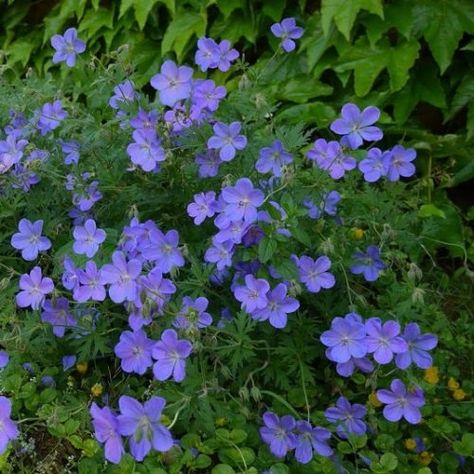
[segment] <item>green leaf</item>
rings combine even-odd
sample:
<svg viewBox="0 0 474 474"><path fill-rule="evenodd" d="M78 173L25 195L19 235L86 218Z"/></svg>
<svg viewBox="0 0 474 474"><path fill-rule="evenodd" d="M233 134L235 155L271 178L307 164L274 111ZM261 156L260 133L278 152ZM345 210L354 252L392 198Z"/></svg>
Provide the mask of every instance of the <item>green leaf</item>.
<svg viewBox="0 0 474 474"><path fill-rule="evenodd" d="M470 140L474 135L474 102L471 102L468 107L467 122L467 138Z"/></svg>
<svg viewBox="0 0 474 474"><path fill-rule="evenodd" d="M211 474L235 474L235 471L232 467L227 464L218 464L212 469Z"/></svg>
<svg viewBox="0 0 474 474"><path fill-rule="evenodd" d="M337 27L347 40L349 41L350 37L350 32L360 8L360 0L322 0L321 8L322 22L322 28L325 35L328 34L331 21L333 19Z"/></svg>
<svg viewBox="0 0 474 474"><path fill-rule="evenodd" d="M133 5L134 6L135 18L139 26L140 30L144 29L147 19L154 6L159 0L134 0Z"/></svg>
<svg viewBox="0 0 474 474"><path fill-rule="evenodd" d="M453 443L453 447L456 452L457 453L463 456L467 456L474 457L474 433L467 433L463 435L463 436L461 441L456 441Z"/></svg>
<svg viewBox="0 0 474 474"><path fill-rule="evenodd" d="M6 50L8 57L9 63L14 64L19 62L25 67L36 45L36 41L34 39L34 35L29 35L29 36L22 38L17 39L14 43L12 43L8 46Z"/></svg>
<svg viewBox="0 0 474 474"><path fill-rule="evenodd" d="M471 75L465 75L461 82L457 88L454 96L452 100L450 110L445 119L445 121L450 120L458 111L469 103L474 100L474 77Z"/></svg>
<svg viewBox="0 0 474 474"><path fill-rule="evenodd" d="M119 19L132 7L135 2L135 0L121 0L119 14Z"/></svg>
<svg viewBox="0 0 474 474"><path fill-rule="evenodd" d="M219 10L223 13L224 19L227 19L234 11L242 8L243 4L244 3L240 0L217 0L217 6Z"/></svg>
<svg viewBox="0 0 474 474"><path fill-rule="evenodd" d="M425 204L420 207L418 214L419 217L424 218L436 216L445 219L446 217L444 211L440 209L433 204Z"/></svg>
<svg viewBox="0 0 474 474"><path fill-rule="evenodd" d="M272 85L271 89L275 94L277 99L300 103L306 103L311 98L330 95L334 91L332 87L315 79L315 78L308 76L300 76L300 77L287 80L283 85L279 83L279 84Z"/></svg>
<svg viewBox="0 0 474 474"><path fill-rule="evenodd" d="M269 2L264 2L262 12L264 14L273 20L273 21L278 22L281 20L284 9L286 4L286 0L273 0Z"/></svg>
<svg viewBox="0 0 474 474"><path fill-rule="evenodd" d="M182 59L184 50L187 44L194 34L198 37L205 35L206 23L206 18L199 14L191 11L185 11L177 16L169 25L163 37L161 48L162 55L173 50L177 54L178 60Z"/></svg>
<svg viewBox="0 0 474 474"><path fill-rule="evenodd" d="M322 20L322 28L325 35L328 34L331 21L333 19L340 32L343 34L348 42L350 38L350 33L358 13L362 9L369 11L383 18L383 7L382 0L322 0L321 10Z"/></svg>
<svg viewBox="0 0 474 474"><path fill-rule="evenodd" d="M92 37L103 27L111 29L113 26L113 8L111 9L100 8L100 9L96 11L92 10L88 10L80 24L78 29L81 33L81 31L87 31L88 37Z"/></svg>
<svg viewBox="0 0 474 474"><path fill-rule="evenodd" d="M277 247L277 242L271 238L265 237L258 243L258 257L261 262L264 263L268 262L272 257Z"/></svg>
<svg viewBox="0 0 474 474"><path fill-rule="evenodd" d="M414 9L414 15L433 55L440 68L442 75L446 70L451 62L452 57L465 31L470 33L474 33L474 4L468 0L424 0L417 3Z"/></svg>
<svg viewBox="0 0 474 474"><path fill-rule="evenodd" d="M392 48L386 40L371 48L366 37L362 37L356 44L340 57L338 65L334 68L336 72L345 72L352 69L354 70L354 83L356 95L363 97L370 91L376 79L383 70L387 67L390 77L390 85L391 91L396 91L402 88L409 78L409 71L413 65L417 57L420 46L417 41L405 42Z"/></svg>

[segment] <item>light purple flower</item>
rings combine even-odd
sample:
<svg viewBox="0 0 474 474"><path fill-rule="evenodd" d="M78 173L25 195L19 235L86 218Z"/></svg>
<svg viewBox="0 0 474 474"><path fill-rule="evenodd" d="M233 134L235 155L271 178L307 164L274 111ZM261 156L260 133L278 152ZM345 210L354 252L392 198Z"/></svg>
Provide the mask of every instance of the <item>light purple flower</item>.
<svg viewBox="0 0 474 474"><path fill-rule="evenodd" d="M143 170L148 172L156 169L159 162L165 161L165 153L158 138L153 131L134 130L133 135L134 142L128 145L127 152L134 164L141 167Z"/></svg>
<svg viewBox="0 0 474 474"><path fill-rule="evenodd" d="M331 268L331 261L328 257L324 256L319 257L315 260L307 256L303 256L297 259L300 281L305 284L309 292L317 293L323 289L327 289L332 288L335 284L335 278L333 274L327 271Z"/></svg>
<svg viewBox="0 0 474 474"><path fill-rule="evenodd" d="M303 203L308 209L308 216L313 219L319 219L323 212L331 216L335 216L337 212L337 204L341 201L341 196L339 192L335 191L331 191L328 193L320 195L320 200L317 206L310 198L306 199Z"/></svg>
<svg viewBox="0 0 474 474"><path fill-rule="evenodd" d="M200 154L196 155L195 162L199 167L198 171L199 177L203 178L210 177L216 177L219 171L219 167L222 162L219 156L219 153L215 150L207 150L206 154Z"/></svg>
<svg viewBox="0 0 474 474"><path fill-rule="evenodd" d="M391 362L395 354L399 354L407 351L408 347L407 343L400 335L400 325L396 321L390 320L384 323L381 322L380 318L372 317L364 324L367 332L366 346L369 353L373 353L374 359L381 364L387 364Z"/></svg>
<svg viewBox="0 0 474 474"><path fill-rule="evenodd" d="M359 163L358 167L360 171L364 174L364 180L371 183L378 181L382 177L386 175L387 171L386 166L384 162L385 153L378 148L371 148L368 152L367 157Z"/></svg>
<svg viewBox="0 0 474 474"><path fill-rule="evenodd" d="M77 164L79 161L80 156L79 152L80 148L79 143L73 140L68 142L61 142L61 146L62 150L65 155L64 162L66 165Z"/></svg>
<svg viewBox="0 0 474 474"><path fill-rule="evenodd" d="M140 329L136 331L125 331L121 334L119 343L115 347L114 351L116 356L121 359L121 367L124 372L131 373L136 373L142 376L153 363L151 357L154 341L148 338L143 330Z"/></svg>
<svg viewBox="0 0 474 474"><path fill-rule="evenodd" d="M366 423L362 420L365 416L367 412L365 406L358 404L351 405L346 397L340 396L336 402L336 406L326 409L324 413L327 420L332 423L337 424L336 431L341 438L346 439L350 435L363 435L366 431Z"/></svg>
<svg viewBox="0 0 474 474"><path fill-rule="evenodd" d="M380 118L380 112L378 108L373 106L366 107L362 112L355 104L349 103L343 106L341 112L342 117L335 120L329 127L333 132L343 136L341 143L355 149L359 148L362 144L364 140L369 141L377 141L382 139L383 135L381 130L373 125Z"/></svg>
<svg viewBox="0 0 474 474"><path fill-rule="evenodd" d="M367 348L365 347L366 331L364 324L355 320L337 317L332 321L330 330L323 332L320 339L323 344L330 348L329 352L331 360L340 363L348 362L352 357L357 358L363 358L367 353Z"/></svg>
<svg viewBox="0 0 474 474"><path fill-rule="evenodd" d="M380 251L378 247L373 245L367 247L366 252L357 252L351 257L357 262L349 268L353 274L363 274L366 281L372 282L377 280L381 271L387 267L380 257Z"/></svg>
<svg viewBox="0 0 474 474"><path fill-rule="evenodd" d="M132 259L127 262L124 253L120 251L115 251L112 256L112 260L113 264L107 264L102 267L102 273L103 281L110 284L109 295L113 302L118 303L125 301L134 301L137 294L138 288L136 280L140 274L142 269L142 263L136 259Z"/></svg>
<svg viewBox="0 0 474 474"><path fill-rule="evenodd" d="M200 225L208 217L212 217L215 213L214 206L216 194L212 191L209 192L196 194L194 196L194 201L187 206L187 212L189 216L194 218L194 225Z"/></svg>
<svg viewBox="0 0 474 474"><path fill-rule="evenodd" d="M204 256L204 260L209 263L215 263L218 270L220 271L232 266L232 260L234 245L232 241L228 240L223 242L224 243L213 242L212 246L207 249Z"/></svg>
<svg viewBox="0 0 474 474"><path fill-rule="evenodd" d="M245 223L249 224L255 222L258 216L257 208L263 204L264 200L264 194L261 190L254 188L252 182L247 178L240 178L235 184L234 186L227 186L222 191L222 198L226 205L224 209L224 213L232 222L239 221L243 219Z"/></svg>
<svg viewBox="0 0 474 474"><path fill-rule="evenodd" d="M25 218L24 218L19 221L18 226L19 232L14 234L11 239L11 245L16 249L21 250L22 258L27 261L33 261L38 257L38 253L47 250L51 247L51 242L48 238L41 235L43 226L43 220L39 220L32 222Z"/></svg>
<svg viewBox="0 0 474 474"><path fill-rule="evenodd" d="M183 339L178 339L177 333L172 329L167 329L162 333L161 340L155 343L153 347L152 354L153 358L157 361L153 367L153 372L156 379L162 381L169 379L172 375L174 381L179 382L183 381L185 377L186 359L191 353L193 347L190 341Z"/></svg>
<svg viewBox="0 0 474 474"><path fill-rule="evenodd" d="M64 61L69 68L74 67L76 62L76 55L83 53L86 48L86 44L77 37L77 30L74 28L70 28L65 31L63 36L57 34L52 36L50 41L52 46L56 51L52 59L53 65L63 61Z"/></svg>
<svg viewBox="0 0 474 474"><path fill-rule="evenodd" d="M243 309L250 314L256 310L265 308L267 306L268 302L267 294L270 289L269 283L264 279L256 279L253 275L249 274L245 276L245 286L237 286L234 290L234 297L240 302Z"/></svg>
<svg viewBox="0 0 474 474"><path fill-rule="evenodd" d="M124 453L125 453L123 445L122 438L119 433L119 427L116 414L106 406L101 409L95 402L93 402L90 409L90 413L92 417L92 423L94 428L96 440L104 444L104 453L107 460L115 464L119 463Z"/></svg>
<svg viewBox="0 0 474 474"><path fill-rule="evenodd" d="M14 134L10 134L6 136L6 140L0 140L0 174L6 173L12 166L20 161L23 156L24 149L28 143L28 141L24 139L17 140L18 137Z"/></svg>
<svg viewBox="0 0 474 474"><path fill-rule="evenodd" d="M177 101L189 98L191 91L191 84L193 72L192 68L185 66L178 67L173 61L167 60L162 64L160 73L152 77L150 82L152 86L159 91L160 100L162 104L172 107Z"/></svg>
<svg viewBox="0 0 474 474"><path fill-rule="evenodd" d="M333 451L328 444L331 434L328 430L318 426L312 427L308 421L301 420L296 422L296 427L299 432L296 439L295 458L299 463L306 464L310 462L314 456L314 452L319 455L327 457L332 455Z"/></svg>
<svg viewBox="0 0 474 474"><path fill-rule="evenodd" d="M156 267L163 273L168 273L175 267L182 267L185 263L184 258L178 247L179 243L179 233L175 230L171 230L164 234L158 229L154 229L150 231L150 243L147 247L143 249L143 256L147 259L155 262Z"/></svg>
<svg viewBox="0 0 474 474"><path fill-rule="evenodd" d="M19 436L19 432L17 427L15 423L11 420L11 402L8 398L4 396L0 396L0 455L2 455L6 452L9 441L15 439Z"/></svg>
<svg viewBox="0 0 474 474"><path fill-rule="evenodd" d="M267 306L262 309L252 312L252 318L259 321L263 321L268 320L273 327L280 329L286 327L288 313L296 312L300 305L297 299L287 296L287 286L283 283L279 283L274 289L269 291L266 296L268 301Z"/></svg>
<svg viewBox="0 0 474 474"><path fill-rule="evenodd" d="M304 29L296 26L296 22L293 17L282 19L281 23L276 23L271 26L271 31L276 38L281 38L281 46L285 52L290 52L294 50L296 46L295 42L292 40L301 38L304 32Z"/></svg>
<svg viewBox="0 0 474 474"><path fill-rule="evenodd" d="M415 173L416 169L412 162L416 157L416 151L412 148L406 149L400 145L395 145L393 149L385 153L383 158L386 169L386 174L389 181L398 181L402 177L412 177Z"/></svg>
<svg viewBox="0 0 474 474"><path fill-rule="evenodd" d="M200 109L206 108L210 111L217 111L220 102L226 95L226 90L224 86L217 86L213 80L203 80L196 85L193 92L192 97L193 104L194 104Z"/></svg>
<svg viewBox="0 0 474 474"><path fill-rule="evenodd" d="M53 334L60 338L64 337L66 328L76 327L77 321L71 313L69 307L69 301L65 297L60 297L56 299L46 299L42 306L41 321L49 323L53 326Z"/></svg>
<svg viewBox="0 0 474 474"><path fill-rule="evenodd" d="M140 108L136 116L130 119L130 124L135 130L139 130L146 133L151 132L155 133L155 131L158 119L158 112L154 109L148 112Z"/></svg>
<svg viewBox="0 0 474 474"><path fill-rule="evenodd" d="M417 323L409 323L406 326L402 336L408 345L408 350L405 352L397 354L395 359L397 367L403 370L408 368L413 362L418 368L426 369L432 366L432 358L428 351L436 347L438 340L436 336L429 333L421 334L420 328Z"/></svg>
<svg viewBox="0 0 474 474"><path fill-rule="evenodd" d="M40 131L41 135L45 135L58 127L63 120L68 116L68 113L62 108L62 104L60 100L56 100L52 103L47 103L43 105L40 112L40 116L37 125Z"/></svg>
<svg viewBox="0 0 474 474"><path fill-rule="evenodd" d="M292 416L288 415L283 416L280 418L275 414L271 412L265 412L262 418L265 425L260 428L260 434L264 442L269 445L270 450L273 455L281 458L285 456L289 450L293 450L296 446L296 437L293 431L296 426L295 420Z"/></svg>
<svg viewBox="0 0 474 474"><path fill-rule="evenodd" d="M120 397L119 404L121 414L117 417L119 424L119 434L126 436L130 436L129 441L132 456L138 461L142 461L152 448L160 452L167 452L173 445L173 441L170 431L160 423L161 414L166 402L163 398L154 396L143 405L133 398L125 395Z"/></svg>
<svg viewBox="0 0 474 474"><path fill-rule="evenodd" d="M131 80L127 80L122 83L114 87L114 94L109 100L109 105L114 109L120 109L124 105L128 103L132 103L138 96L134 88L134 85Z"/></svg>
<svg viewBox="0 0 474 474"><path fill-rule="evenodd" d="M106 296L105 285L108 281L104 276L102 270L98 269L96 263L93 261L86 262L84 270L80 269L76 270L78 280L78 284L73 289L73 297L75 301L83 303L89 300L100 301L104 301Z"/></svg>
<svg viewBox="0 0 474 474"><path fill-rule="evenodd" d="M100 245L106 240L106 232L98 227L93 219L87 219L83 226L76 226L73 231L73 234L75 241L73 245L73 249L76 254L84 254L90 258L94 256L98 250Z"/></svg>
<svg viewBox="0 0 474 474"><path fill-rule="evenodd" d="M218 56L215 63L210 68L218 68L221 72L226 72L230 69L231 63L236 60L239 56L239 52L231 47L230 41L223 39L218 45Z"/></svg>
<svg viewBox="0 0 474 474"><path fill-rule="evenodd" d="M402 381L398 379L394 379L391 383L390 390L385 389L377 390L376 394L379 401L387 405L383 408L383 415L388 421L397 422L403 417L407 421L412 424L418 424L422 419L420 409L425 403L423 391L417 387L413 391L408 391Z"/></svg>
<svg viewBox="0 0 474 474"><path fill-rule="evenodd" d="M280 140L275 140L270 147L265 147L260 150L259 157L255 166L258 172L263 173L272 172L273 176L282 177L282 168L293 161L292 155L285 150Z"/></svg>
<svg viewBox="0 0 474 474"><path fill-rule="evenodd" d="M9 361L9 354L4 350L0 350L0 369L2 369L6 367L8 365Z"/></svg>
<svg viewBox="0 0 474 474"><path fill-rule="evenodd" d="M62 360L63 370L66 371L70 369L76 364L77 358L75 355L67 355L62 358Z"/></svg>
<svg viewBox="0 0 474 474"><path fill-rule="evenodd" d="M198 39L197 43L198 49L195 54L195 63L200 67L201 71L205 72L211 68L215 68L220 54L220 50L216 42L211 38L203 37Z"/></svg>
<svg viewBox="0 0 474 474"><path fill-rule="evenodd" d="M236 150L243 150L247 144L247 138L243 135L240 134L241 128L241 123L236 121L228 125L218 121L213 127L214 135L208 139L207 145L209 149L215 149L219 150L219 156L222 161L230 161L235 158Z"/></svg>
<svg viewBox="0 0 474 474"><path fill-rule="evenodd" d="M209 326L212 322L212 317L206 310L209 303L206 297L199 297L194 300L186 295L183 299L183 305L173 324L176 328L185 330L191 328L196 329L201 329Z"/></svg>
<svg viewBox="0 0 474 474"><path fill-rule="evenodd" d="M176 293L176 287L172 281L163 277L161 270L157 267L155 267L145 276L140 276L140 283L147 297L156 304L158 312L162 312L164 306L172 294Z"/></svg>
<svg viewBox="0 0 474 474"><path fill-rule="evenodd" d="M64 269L62 276L62 283L65 288L72 291L79 285L79 277L78 270L75 266L71 258L66 256L63 263Z"/></svg>
<svg viewBox="0 0 474 474"><path fill-rule="evenodd" d="M21 290L16 296L16 302L19 307L23 308L30 307L34 310L39 309L46 295L54 291L54 283L49 277L42 277L42 269L36 265L29 274L24 274L20 277L19 286Z"/></svg>

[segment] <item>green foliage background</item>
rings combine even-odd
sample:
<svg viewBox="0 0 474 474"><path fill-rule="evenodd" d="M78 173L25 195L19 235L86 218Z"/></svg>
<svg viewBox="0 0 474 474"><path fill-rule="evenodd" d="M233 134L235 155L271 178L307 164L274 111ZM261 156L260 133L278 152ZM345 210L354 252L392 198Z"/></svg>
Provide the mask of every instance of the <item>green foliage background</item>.
<svg viewBox="0 0 474 474"><path fill-rule="evenodd" d="M253 63L268 55L276 40L269 31L271 24L285 16L295 16L306 30L298 50L275 75L273 87L279 88L278 98L288 105L284 118L288 123L304 122L326 127L342 103L352 100L362 105L372 104L384 109L385 132L395 137L414 140L420 157L418 164L424 178L426 190L424 217L438 215L444 221L433 234L443 234L437 246L446 248L451 256L466 258L467 253L472 257L473 249L467 223L474 213L465 194L474 175L472 152L474 132L474 3L469 0L325 0L319 1L295 0L93 0L30 1L0 0L2 14L0 22L1 69L5 78L23 74L29 66L46 75L51 65L50 37L73 25L77 27L89 50L97 54L108 53L126 44L140 74L137 81L140 87L157 70L163 57L175 56L178 61L193 61L196 39L204 35L231 40L244 55L245 61ZM278 83L283 77L287 80L283 89Z"/></svg>

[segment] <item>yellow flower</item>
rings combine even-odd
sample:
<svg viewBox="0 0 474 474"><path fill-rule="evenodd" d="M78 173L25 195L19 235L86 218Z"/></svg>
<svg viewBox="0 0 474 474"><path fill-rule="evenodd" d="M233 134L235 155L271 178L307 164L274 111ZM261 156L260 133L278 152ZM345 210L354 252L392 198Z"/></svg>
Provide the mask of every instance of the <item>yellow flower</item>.
<svg viewBox="0 0 474 474"><path fill-rule="evenodd" d="M424 465L428 465L431 463L433 456L433 454L429 452L425 451L423 451L423 452L419 454L419 462Z"/></svg>
<svg viewBox="0 0 474 474"><path fill-rule="evenodd" d="M222 427L223 426L227 424L227 419L224 417L218 417L215 422L216 426Z"/></svg>
<svg viewBox="0 0 474 474"><path fill-rule="evenodd" d="M413 450L415 449L417 445L415 440L411 438L404 440L404 442L405 448L408 450Z"/></svg>
<svg viewBox="0 0 474 474"><path fill-rule="evenodd" d="M378 399L375 392L374 391L370 393L368 397L368 400L371 405L376 408L382 406L382 404Z"/></svg>
<svg viewBox="0 0 474 474"><path fill-rule="evenodd" d="M424 380L429 383L434 385L438 383L439 381L439 371L437 367L431 367L425 370Z"/></svg>
<svg viewBox="0 0 474 474"><path fill-rule="evenodd" d="M364 237L365 232L363 229L359 228L353 228L352 231L354 239L360 240L361 239Z"/></svg>
<svg viewBox="0 0 474 474"><path fill-rule="evenodd" d="M452 395L455 400L462 400L466 397L466 393L461 389L458 389L454 390Z"/></svg>
<svg viewBox="0 0 474 474"><path fill-rule="evenodd" d="M453 391L454 391L460 388L459 382L458 382L452 377L450 377L447 384L449 389Z"/></svg>
<svg viewBox="0 0 474 474"><path fill-rule="evenodd" d="M76 364L76 370L82 375L83 375L87 372L88 368L88 364L85 360L84 362L80 362Z"/></svg>
<svg viewBox="0 0 474 474"><path fill-rule="evenodd" d="M103 386L99 383L95 383L91 388L91 394L95 397L99 397L103 392Z"/></svg>

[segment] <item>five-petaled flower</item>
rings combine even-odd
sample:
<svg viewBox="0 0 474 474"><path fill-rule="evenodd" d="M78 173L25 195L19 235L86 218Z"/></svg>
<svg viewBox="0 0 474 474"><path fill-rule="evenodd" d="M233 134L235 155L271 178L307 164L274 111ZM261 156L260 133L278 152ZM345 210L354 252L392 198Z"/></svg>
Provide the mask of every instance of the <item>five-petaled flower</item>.
<svg viewBox="0 0 474 474"><path fill-rule="evenodd" d="M281 38L281 46L285 52L290 52L294 50L297 44L293 40L301 38L304 32L303 28L296 26L296 22L294 18L285 18L280 23L276 23L271 26L271 31L276 38Z"/></svg>
<svg viewBox="0 0 474 474"><path fill-rule="evenodd" d="M78 38L76 28L68 28L62 36L57 34L51 37L51 44L56 51L53 57L52 62L55 64L64 61L68 67L74 67L76 62L76 55L83 53L86 48L86 44Z"/></svg>
<svg viewBox="0 0 474 474"><path fill-rule="evenodd" d="M19 221L18 227L19 232L14 234L11 239L11 245L16 249L21 250L22 258L27 261L33 261L38 257L38 253L47 250L51 247L51 242L48 238L41 235L43 226L43 220L39 220L32 222L24 218Z"/></svg>

